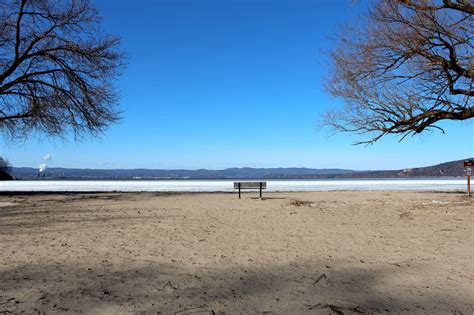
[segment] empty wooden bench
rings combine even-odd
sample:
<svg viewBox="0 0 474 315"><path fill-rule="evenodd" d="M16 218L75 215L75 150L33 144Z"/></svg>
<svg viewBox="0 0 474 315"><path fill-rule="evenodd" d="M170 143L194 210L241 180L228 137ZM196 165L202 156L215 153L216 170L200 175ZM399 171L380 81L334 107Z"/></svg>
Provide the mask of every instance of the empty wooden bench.
<svg viewBox="0 0 474 315"><path fill-rule="evenodd" d="M266 189L266 182L251 182L245 181L247 182L234 182L234 189L238 189L239 197L240 200L241 198L241 190L244 189L259 189L260 198L262 198L262 190L265 189Z"/></svg>

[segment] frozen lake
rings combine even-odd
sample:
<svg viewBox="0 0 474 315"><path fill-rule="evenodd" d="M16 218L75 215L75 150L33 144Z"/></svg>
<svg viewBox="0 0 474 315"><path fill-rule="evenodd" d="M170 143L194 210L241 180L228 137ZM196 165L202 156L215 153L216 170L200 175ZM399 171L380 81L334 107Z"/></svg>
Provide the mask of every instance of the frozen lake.
<svg viewBox="0 0 474 315"><path fill-rule="evenodd" d="M101 191L108 192L112 191L131 192L140 191L163 192L223 192L234 191L233 186L234 180L158 180L96 181L59 181L38 180L34 181L10 181L0 182L0 191L56 191L61 192L74 191L78 192L85 191ZM457 179L379 179L375 180L369 179L331 180L267 180L267 191L318 191L341 190L464 190L466 187L466 179L455 178Z"/></svg>

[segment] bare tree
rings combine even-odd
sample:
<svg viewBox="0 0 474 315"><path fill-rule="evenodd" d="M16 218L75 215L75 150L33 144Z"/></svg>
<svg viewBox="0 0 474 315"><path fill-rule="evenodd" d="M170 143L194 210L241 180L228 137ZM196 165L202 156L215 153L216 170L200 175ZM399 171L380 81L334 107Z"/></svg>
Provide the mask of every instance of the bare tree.
<svg viewBox="0 0 474 315"><path fill-rule="evenodd" d="M0 180L11 180L12 178L12 176L10 175L12 168L10 164L7 160L2 157L0 157Z"/></svg>
<svg viewBox="0 0 474 315"><path fill-rule="evenodd" d="M474 67L474 41L474 3L470 0L404 0L382 0L376 2L372 2L364 24L348 26L338 36L338 45L332 50L330 55L333 62L333 70L327 86L329 93L345 100L345 107L339 111L329 111L326 116L326 123L337 130L370 135L368 140L357 142L368 144L376 141L387 134L399 134L402 138L434 128L444 131L436 123L443 120L466 120L474 117L473 91Z"/></svg>
<svg viewBox="0 0 474 315"><path fill-rule="evenodd" d="M119 38L103 33L100 28L100 18L95 8L86 0L0 0L0 129L4 134L16 137L24 137L34 129L49 135L59 135L72 131L76 137L86 133L97 133L119 118L119 113L116 107L117 97L113 84L123 66L123 55L118 48Z"/></svg>

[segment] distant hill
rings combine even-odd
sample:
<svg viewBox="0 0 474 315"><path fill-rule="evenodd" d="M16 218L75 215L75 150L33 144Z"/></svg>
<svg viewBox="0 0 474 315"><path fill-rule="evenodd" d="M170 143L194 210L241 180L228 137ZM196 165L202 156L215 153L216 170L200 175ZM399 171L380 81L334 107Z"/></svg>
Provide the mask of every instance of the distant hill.
<svg viewBox="0 0 474 315"><path fill-rule="evenodd" d="M258 179L256 178L264 179L275 178L277 179L326 176L332 176L336 174L342 174L353 173L356 171L343 169L321 169L299 168L232 168L221 170L208 170L204 169L194 170L186 170L182 169L172 170L150 169L79 169L57 168L47 168L42 179ZM39 174L38 169L23 167L14 167L12 170L13 177L20 179L39 179Z"/></svg>
<svg viewBox="0 0 474 315"><path fill-rule="evenodd" d="M464 159L460 160L443 163L432 166L416 168L409 168L397 170L368 171L363 172L359 172L355 174L343 174L335 176L337 178L400 178L427 177L456 177L465 176Z"/></svg>
<svg viewBox="0 0 474 315"><path fill-rule="evenodd" d="M205 169L195 170L190 170L180 169L174 170L152 169L80 169L58 168L49 168L39 177L38 169L23 167L13 167L11 173L14 178L21 179L48 179L107 180L150 179L319 179L342 178L399 178L434 177L455 177L464 176L463 160L459 160L426 167L416 168L410 168L398 170L360 171L356 171L348 169L322 169L300 168L230 168L222 170L209 170Z"/></svg>

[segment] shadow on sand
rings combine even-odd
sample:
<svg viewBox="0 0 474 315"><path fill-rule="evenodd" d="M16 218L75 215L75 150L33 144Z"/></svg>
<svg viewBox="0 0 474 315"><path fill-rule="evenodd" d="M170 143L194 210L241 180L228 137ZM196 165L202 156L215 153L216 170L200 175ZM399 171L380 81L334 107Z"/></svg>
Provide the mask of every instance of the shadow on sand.
<svg viewBox="0 0 474 315"><path fill-rule="evenodd" d="M165 264L147 261L104 262L96 269L90 269L84 262L73 265L29 265L13 269L3 268L0 274L0 312L52 313L56 312L115 313L131 312L135 313L192 314L232 314L237 313L268 314L276 313L281 314L347 314L360 313L367 314L390 313L448 313L455 309L467 313L469 302L441 293L428 290L421 292L405 292L403 286L393 287L387 293L380 285L396 277L395 269L402 273L404 268L367 269L345 266L343 262L337 263L329 268L321 262L296 263L288 265L261 266L257 264L225 269L206 267L191 268L174 264ZM132 264L140 267L127 269Z"/></svg>

